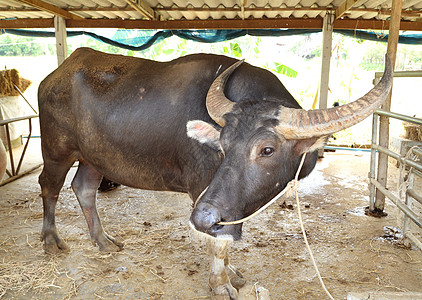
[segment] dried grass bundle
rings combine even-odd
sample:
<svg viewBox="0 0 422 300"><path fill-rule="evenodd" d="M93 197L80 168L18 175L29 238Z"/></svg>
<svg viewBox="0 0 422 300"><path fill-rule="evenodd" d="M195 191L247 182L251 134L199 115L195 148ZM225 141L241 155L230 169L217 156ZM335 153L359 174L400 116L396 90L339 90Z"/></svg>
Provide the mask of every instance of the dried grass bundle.
<svg viewBox="0 0 422 300"><path fill-rule="evenodd" d="M422 126L420 125L413 124L408 122L403 122L403 124L405 131L405 138L410 140L422 142Z"/></svg>
<svg viewBox="0 0 422 300"><path fill-rule="evenodd" d="M0 97L11 96L19 96L19 92L15 87L15 84L22 93L29 87L32 82L20 76L18 71L15 69L8 69L0 71Z"/></svg>

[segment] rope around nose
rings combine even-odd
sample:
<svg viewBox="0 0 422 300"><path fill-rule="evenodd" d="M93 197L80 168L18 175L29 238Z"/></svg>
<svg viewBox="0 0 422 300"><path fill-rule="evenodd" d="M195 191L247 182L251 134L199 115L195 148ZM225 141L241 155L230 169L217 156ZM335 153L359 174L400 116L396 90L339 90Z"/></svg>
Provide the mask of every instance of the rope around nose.
<svg viewBox="0 0 422 300"><path fill-rule="evenodd" d="M298 194L298 190L299 186L298 181L298 177L303 165L306 156L306 152L302 155L302 159L299 166L294 179L290 181L284 189L269 202L264 206L258 210L254 213L247 217L236 221L226 222L220 222L217 224L224 225L230 225L239 224L244 222L252 218L261 212L277 200L282 196L287 193L295 193L295 195L300 225L303 235L305 244L310 255L311 260L319 280L322 287L325 292L329 298L329 299L334 300L334 299L326 287L320 274L319 270L317 266L311 249L308 242L302 219Z"/></svg>
<svg viewBox="0 0 422 300"><path fill-rule="evenodd" d="M302 157L300 164L296 173L295 178L288 183L285 188L270 201L268 203L252 214L246 217L239 220L234 221L222 222L216 223L219 225L234 225L242 223L247 221L254 217L270 206L272 204L285 194L291 195L294 191L295 192L297 193L298 187L299 189L298 177L303 165L304 161L306 157L306 152L305 152Z"/></svg>

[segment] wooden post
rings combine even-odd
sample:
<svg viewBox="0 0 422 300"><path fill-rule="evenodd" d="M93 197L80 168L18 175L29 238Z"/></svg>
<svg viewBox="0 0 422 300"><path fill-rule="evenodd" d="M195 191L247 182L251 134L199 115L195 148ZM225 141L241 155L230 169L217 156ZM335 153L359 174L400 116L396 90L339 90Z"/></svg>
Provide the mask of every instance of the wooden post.
<svg viewBox="0 0 422 300"><path fill-rule="evenodd" d="M389 32L387 54L390 56L394 71L397 48L399 35L402 5L402 0L393 0L392 5L390 26L389 27ZM379 153L377 179L384 188L387 184L388 168L388 156L383 153ZM379 139L379 144L384 147L389 147L389 118L384 116L380 116ZM374 211L370 213L377 215L386 215L383 213L385 201L385 197L381 192L377 190L376 195ZM382 106L382 110L390 111L391 105L391 98L392 90Z"/></svg>
<svg viewBox="0 0 422 300"><path fill-rule="evenodd" d="M322 55L321 70L320 80L319 99L319 109L323 109L327 108L327 104L329 81L330 61L331 57L332 45L332 38L333 28L334 14L328 13L324 16L323 23L323 29L322 31L323 35L322 52L321 57Z"/></svg>
<svg viewBox="0 0 422 300"><path fill-rule="evenodd" d="M323 39L322 43L321 64L320 84L319 91L319 109L326 109L327 105L329 82L330 63L332 47L332 37L333 29L334 15L328 12L327 12L323 20L323 27L322 31ZM322 158L324 154L324 149L322 148L318 150L318 157Z"/></svg>
<svg viewBox="0 0 422 300"><path fill-rule="evenodd" d="M54 20L55 31L56 43L56 50L57 54L58 66L60 66L67 57L67 39L66 26L65 19L61 17L55 15Z"/></svg>

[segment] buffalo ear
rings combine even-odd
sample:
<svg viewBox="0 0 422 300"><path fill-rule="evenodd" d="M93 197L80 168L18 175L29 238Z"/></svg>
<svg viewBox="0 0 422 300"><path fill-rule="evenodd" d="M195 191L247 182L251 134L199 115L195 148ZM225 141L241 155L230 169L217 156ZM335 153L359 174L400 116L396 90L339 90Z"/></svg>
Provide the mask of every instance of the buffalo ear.
<svg viewBox="0 0 422 300"><path fill-rule="evenodd" d="M301 140L297 140L297 144L295 145L294 149L297 155L299 155L306 152L312 152L318 149L323 147L326 143L329 137L330 136L320 136L322 137L317 137L306 139Z"/></svg>
<svg viewBox="0 0 422 300"><path fill-rule="evenodd" d="M186 127L187 129L187 133L188 137L192 138L200 143L208 146L216 150L222 150L219 142L220 136L220 131L210 124L206 122L199 120L193 120L188 122Z"/></svg>

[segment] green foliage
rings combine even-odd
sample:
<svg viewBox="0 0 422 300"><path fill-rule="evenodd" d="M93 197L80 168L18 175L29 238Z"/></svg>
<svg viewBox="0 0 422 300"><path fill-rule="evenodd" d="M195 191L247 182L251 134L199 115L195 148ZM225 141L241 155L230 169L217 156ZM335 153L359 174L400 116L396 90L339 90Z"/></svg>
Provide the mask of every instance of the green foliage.
<svg viewBox="0 0 422 300"><path fill-rule="evenodd" d="M128 50L113 46L102 42L93 38L87 37L86 38L85 45L83 46L87 47L100 51L109 53L122 54L127 54ZM71 37L69 40L68 38L68 44L71 45L73 41Z"/></svg>
<svg viewBox="0 0 422 300"><path fill-rule="evenodd" d="M367 71L380 71L383 69L384 61L384 56L387 50L387 45L386 43L378 42L372 42L370 46L366 48L366 51L364 56L359 66L363 69Z"/></svg>
<svg viewBox="0 0 422 300"><path fill-rule="evenodd" d="M212 53L218 54L222 54L240 59L245 56L250 57L259 57L260 53L260 46L262 42L262 38L249 37L245 37L229 41L212 44L205 44L207 48L210 48ZM189 53L202 52L198 50L198 45L205 45L203 44L182 39L168 39L156 44L151 48L153 52L146 53L142 53L143 57L153 59L157 59L162 56L169 58L172 57L179 57ZM267 63L264 67L276 73L290 77L296 78L298 72L283 64L277 63L270 65Z"/></svg>
<svg viewBox="0 0 422 300"><path fill-rule="evenodd" d="M312 50L309 56L309 58L320 57L321 57L321 47L320 46L316 47L313 51Z"/></svg>
<svg viewBox="0 0 422 300"><path fill-rule="evenodd" d="M188 51L186 51L187 42L189 41L183 39L183 40L180 41L175 48L165 49L164 47L164 49L160 47L161 53L161 54L166 55L175 55L180 57L185 55L189 52Z"/></svg>
<svg viewBox="0 0 422 300"><path fill-rule="evenodd" d="M298 73L294 70L287 66L286 65L275 62L274 64L274 68L269 68L267 65L266 68L271 70L279 74L287 76L292 78L296 78Z"/></svg>
<svg viewBox="0 0 422 300"><path fill-rule="evenodd" d="M6 34L2 34L0 37L0 56L34 56L47 55L52 54L53 48L46 44L41 44L37 38L33 37L24 37L13 35Z"/></svg>
<svg viewBox="0 0 422 300"><path fill-rule="evenodd" d="M189 53L206 52L211 52L217 54L223 54L237 58L248 57L252 57L259 58L262 38L249 36L219 43L211 44L203 44L174 37L162 40L146 50L138 52L127 50L104 43L88 36L77 37L67 38L69 56L76 49L80 47L88 47L100 51L110 53L121 54L131 56L138 56L154 60L167 60L186 55ZM33 56L44 55L54 55L56 50L54 44L39 43L40 39L5 34L0 36L0 56L18 56L29 55ZM123 43L127 43L133 39L144 42L145 38L150 36L153 32L152 30L117 30L111 38ZM274 63L274 65L266 67L276 73L294 78L298 75L296 71L280 63ZM208 48L209 50L202 50L202 48Z"/></svg>
<svg viewBox="0 0 422 300"><path fill-rule="evenodd" d="M257 38L255 41L255 44L254 51L257 56L259 53L259 47L262 42L262 39L261 38Z"/></svg>
<svg viewBox="0 0 422 300"><path fill-rule="evenodd" d="M239 58L243 57L242 56L242 50L239 44L237 43L230 43L229 48L226 46L223 47L223 53L227 55L229 55Z"/></svg>

